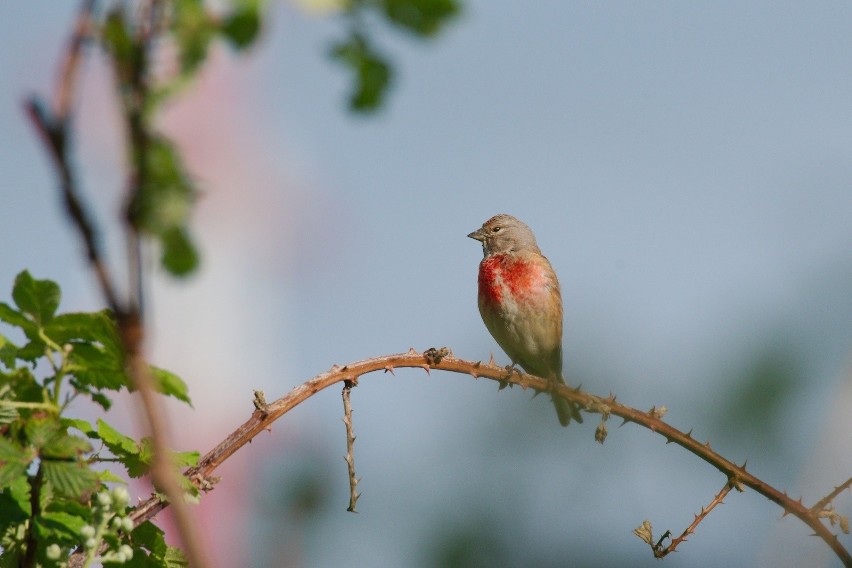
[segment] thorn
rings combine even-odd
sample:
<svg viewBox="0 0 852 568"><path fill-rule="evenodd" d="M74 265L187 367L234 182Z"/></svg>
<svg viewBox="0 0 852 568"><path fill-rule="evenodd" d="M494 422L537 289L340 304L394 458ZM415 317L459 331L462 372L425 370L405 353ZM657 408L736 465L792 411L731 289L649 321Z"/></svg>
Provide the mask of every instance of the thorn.
<svg viewBox="0 0 852 568"><path fill-rule="evenodd" d="M747 462L747 458L740 467L744 472L746 470Z"/></svg>
<svg viewBox="0 0 852 568"><path fill-rule="evenodd" d="M410 355L419 355L419 353L412 347L410 347L407 354Z"/></svg>
<svg viewBox="0 0 852 568"><path fill-rule="evenodd" d="M473 368L479 368L481 365L481 361L477 361L473 366L475 367Z"/></svg>
<svg viewBox="0 0 852 568"><path fill-rule="evenodd" d="M395 376L394 369L392 365L386 365L384 368L384 372L386 373L390 372L391 374Z"/></svg>
<svg viewBox="0 0 852 568"><path fill-rule="evenodd" d="M425 364L421 365L421 367L426 371L427 375L431 375L429 366Z"/></svg>
<svg viewBox="0 0 852 568"><path fill-rule="evenodd" d="M347 371L348 369L348 365L343 367L339 370L342 371Z"/></svg>
<svg viewBox="0 0 852 568"><path fill-rule="evenodd" d="M335 364L333 364L330 370L330 372L335 373L339 371L340 369L339 365Z"/></svg>
<svg viewBox="0 0 852 568"><path fill-rule="evenodd" d="M470 374L474 379L478 379L479 376L478 372L474 371L471 371Z"/></svg>
<svg viewBox="0 0 852 568"><path fill-rule="evenodd" d="M496 366L496 363L493 356L493 353L490 353L489 365L492 366Z"/></svg>

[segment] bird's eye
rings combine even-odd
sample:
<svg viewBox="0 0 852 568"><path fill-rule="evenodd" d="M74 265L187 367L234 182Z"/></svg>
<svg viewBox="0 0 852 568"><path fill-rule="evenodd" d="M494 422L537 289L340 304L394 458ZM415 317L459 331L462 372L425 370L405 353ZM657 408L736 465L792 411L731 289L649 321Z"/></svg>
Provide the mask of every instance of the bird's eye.
<svg viewBox="0 0 852 568"><path fill-rule="evenodd" d="M503 227L497 226L496 226L492 228L492 232L495 233L499 232L502 228Z"/></svg>

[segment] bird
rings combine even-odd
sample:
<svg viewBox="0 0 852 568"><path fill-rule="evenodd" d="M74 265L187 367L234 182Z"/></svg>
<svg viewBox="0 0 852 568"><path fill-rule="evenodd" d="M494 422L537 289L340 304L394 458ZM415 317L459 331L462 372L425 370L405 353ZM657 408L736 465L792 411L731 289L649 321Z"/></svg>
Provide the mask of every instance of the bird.
<svg viewBox="0 0 852 568"><path fill-rule="evenodd" d="M508 214L499 214L490 218L479 228L466 236L481 242L483 251L483 258L479 265L478 280L478 306L483 322L490 333L512 362L510 371L518 364L528 373L548 380L552 386L565 383L562 372L562 339L563 317L562 299L558 278L549 261L541 252L533 232L525 223ZM567 427L572 419L583 422L578 406L560 397L552 396L560 424Z"/></svg>

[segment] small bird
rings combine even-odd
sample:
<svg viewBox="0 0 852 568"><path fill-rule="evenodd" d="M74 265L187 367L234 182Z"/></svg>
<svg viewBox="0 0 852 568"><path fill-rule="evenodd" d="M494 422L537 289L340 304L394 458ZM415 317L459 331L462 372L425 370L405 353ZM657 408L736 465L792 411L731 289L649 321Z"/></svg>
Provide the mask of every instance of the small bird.
<svg viewBox="0 0 852 568"><path fill-rule="evenodd" d="M563 315L561 294L558 279L548 259L541 252L532 231L527 225L511 215L497 214L467 236L482 243L484 257L479 266L478 285L478 306L486 327L499 345L511 359L513 365L520 364L526 372L547 379L555 385L565 383L562 373L562 337ZM552 397L561 424L566 427L572 418L578 422L583 422L577 405L558 397Z"/></svg>

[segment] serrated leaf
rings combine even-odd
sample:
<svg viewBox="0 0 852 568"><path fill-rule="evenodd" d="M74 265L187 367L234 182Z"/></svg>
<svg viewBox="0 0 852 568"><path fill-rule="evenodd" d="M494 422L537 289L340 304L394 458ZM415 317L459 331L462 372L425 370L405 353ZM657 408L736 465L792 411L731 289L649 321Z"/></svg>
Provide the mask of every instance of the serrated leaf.
<svg viewBox="0 0 852 568"><path fill-rule="evenodd" d="M83 438L77 436L61 433L52 437L42 449L42 456L46 458L55 459L69 459L79 457L93 450L90 443Z"/></svg>
<svg viewBox="0 0 852 568"><path fill-rule="evenodd" d="M96 389L103 389L118 390L129 385L129 379L125 371L123 361L103 346L91 343L75 343L68 357L68 371L75 376L77 383L90 386Z"/></svg>
<svg viewBox="0 0 852 568"><path fill-rule="evenodd" d="M50 321L59 305L61 297L60 287L55 282L48 280L36 280L25 270L17 275L12 292L12 297L20 311L30 316L37 324L42 325Z"/></svg>
<svg viewBox="0 0 852 568"><path fill-rule="evenodd" d="M116 483L124 485L128 484L127 480L124 479L109 470L102 470L98 472L99 479L103 483Z"/></svg>
<svg viewBox="0 0 852 568"><path fill-rule="evenodd" d="M9 424L17 420L20 415L16 408L7 406L0 405L0 425Z"/></svg>
<svg viewBox="0 0 852 568"><path fill-rule="evenodd" d="M60 423L66 428L75 428L90 438L94 439L98 439L97 433L92 425L87 421L81 419L71 418L64 418L60 418Z"/></svg>
<svg viewBox="0 0 852 568"><path fill-rule="evenodd" d="M24 476L29 465L34 458L34 454L25 450L6 438L0 438L0 488L6 487L10 485L20 478Z"/></svg>
<svg viewBox="0 0 852 568"><path fill-rule="evenodd" d="M98 436L114 454L129 455L136 455L140 452L138 445L134 439L121 433L101 419L97 419L97 428Z"/></svg>
<svg viewBox="0 0 852 568"><path fill-rule="evenodd" d="M98 475L82 463L78 462L43 460L41 466L45 480L49 482L57 494L77 500L87 493L95 492L99 486Z"/></svg>
<svg viewBox="0 0 852 568"><path fill-rule="evenodd" d="M162 559L164 565L168 568L185 568L189 566L189 562L183 552L179 549L175 547L168 547L166 552Z"/></svg>
<svg viewBox="0 0 852 568"><path fill-rule="evenodd" d="M42 413L32 415L25 425L24 430L28 443L37 448L42 448L60 431L61 425L57 417Z"/></svg>
<svg viewBox="0 0 852 568"><path fill-rule="evenodd" d="M44 333L60 345L76 341L93 342L101 344L113 354L120 354L120 341L115 324L108 310L94 312L86 312L64 313L57 316L44 326Z"/></svg>
<svg viewBox="0 0 852 568"><path fill-rule="evenodd" d="M157 367L150 366L149 369L154 379L154 386L157 391L163 394L174 397L192 406L191 402L188 396L188 390L187 386L182 379L173 373Z"/></svg>
<svg viewBox="0 0 852 568"><path fill-rule="evenodd" d="M120 433L102 420L98 418L98 435L107 447L119 460L127 470L130 477L137 478L145 475L148 471L153 458L150 438L143 438L140 444L131 438Z"/></svg>

